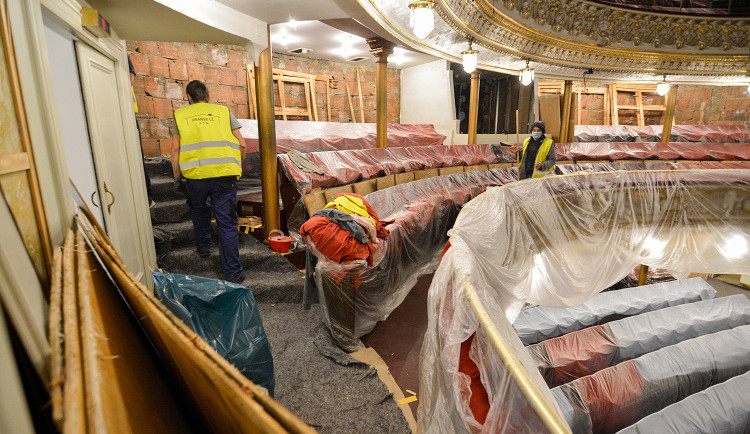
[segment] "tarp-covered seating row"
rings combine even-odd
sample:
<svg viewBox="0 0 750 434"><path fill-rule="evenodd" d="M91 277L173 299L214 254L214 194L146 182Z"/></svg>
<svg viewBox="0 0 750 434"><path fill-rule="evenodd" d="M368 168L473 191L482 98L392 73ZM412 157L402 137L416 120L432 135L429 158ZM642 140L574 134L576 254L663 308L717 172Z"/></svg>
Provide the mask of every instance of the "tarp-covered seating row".
<svg viewBox="0 0 750 434"><path fill-rule="evenodd" d="M669 270L674 275L684 279L689 272L749 273L750 265L750 171L742 170L584 173L514 183L490 189L465 205L449 233L451 244L434 276L428 298L428 326L421 355L420 407L417 415L421 432L566 432L570 429L536 365L518 337L512 325L525 303L556 307L576 306L619 280L640 263ZM469 405L479 392L487 393L488 406L485 419L478 421ZM462 373L462 351L475 367L476 375Z"/></svg>
<svg viewBox="0 0 750 434"><path fill-rule="evenodd" d="M659 125L642 127L621 125L575 125L575 142L660 142L662 138L663 127ZM750 143L750 127L743 125L674 125L671 130L669 142L723 143Z"/></svg>

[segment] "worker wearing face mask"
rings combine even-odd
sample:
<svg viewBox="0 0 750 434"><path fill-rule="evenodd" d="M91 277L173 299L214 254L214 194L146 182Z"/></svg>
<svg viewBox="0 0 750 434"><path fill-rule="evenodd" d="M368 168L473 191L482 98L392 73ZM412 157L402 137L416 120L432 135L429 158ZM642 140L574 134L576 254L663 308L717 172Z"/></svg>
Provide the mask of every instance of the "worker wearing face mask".
<svg viewBox="0 0 750 434"><path fill-rule="evenodd" d="M554 141L544 135L545 131L545 125L541 122L534 122L531 127L531 137L525 138L521 152L521 156L519 160L518 175L519 180L530 178L541 178L552 173L556 161Z"/></svg>

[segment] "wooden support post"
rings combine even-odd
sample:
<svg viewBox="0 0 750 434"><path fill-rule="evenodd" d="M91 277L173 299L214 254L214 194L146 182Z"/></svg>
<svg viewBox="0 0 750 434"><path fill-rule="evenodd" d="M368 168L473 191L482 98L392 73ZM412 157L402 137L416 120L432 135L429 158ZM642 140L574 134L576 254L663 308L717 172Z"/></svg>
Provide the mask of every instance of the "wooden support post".
<svg viewBox="0 0 750 434"><path fill-rule="evenodd" d="M272 61L269 35L269 47L261 52L256 77L256 82L258 117L259 147L260 154L263 209L263 221L264 233L268 234L275 229L280 229L280 219L276 141Z"/></svg>
<svg viewBox="0 0 750 434"><path fill-rule="evenodd" d="M568 141L571 128L571 111L573 98L572 91L572 80L565 80L563 95L562 108L562 112L560 140L561 142Z"/></svg>
<svg viewBox="0 0 750 434"><path fill-rule="evenodd" d="M662 137L661 142L669 142L671 135L671 131L673 124L677 90L677 85L672 85L666 97L665 108L666 108L664 117L663 126Z"/></svg>
<svg viewBox="0 0 750 434"><path fill-rule="evenodd" d="M377 147L380 148L387 148L387 58L393 52L394 44L382 38L376 38L366 39L370 47L370 52L376 56L376 91Z"/></svg>
<svg viewBox="0 0 750 434"><path fill-rule="evenodd" d="M647 282L649 266L645 265L640 265L638 282L637 286L642 286L646 284Z"/></svg>
<svg viewBox="0 0 750 434"><path fill-rule="evenodd" d="M478 113L478 103L481 71L475 69L471 74L470 97L468 131L468 144L477 144Z"/></svg>
<svg viewBox="0 0 750 434"><path fill-rule="evenodd" d="M250 119L257 119L256 101L255 92L255 67L254 62L249 63L251 64L246 64L247 76L248 102L248 110Z"/></svg>

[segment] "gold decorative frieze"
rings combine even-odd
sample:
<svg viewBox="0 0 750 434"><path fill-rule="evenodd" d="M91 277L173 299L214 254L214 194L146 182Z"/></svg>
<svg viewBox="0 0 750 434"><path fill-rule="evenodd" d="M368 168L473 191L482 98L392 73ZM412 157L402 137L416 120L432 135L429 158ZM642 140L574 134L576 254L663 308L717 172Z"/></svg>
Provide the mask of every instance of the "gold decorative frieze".
<svg viewBox="0 0 750 434"><path fill-rule="evenodd" d="M531 59L564 67L592 67L613 72L651 72L696 75L745 75L750 67L748 54L703 54L700 49L718 46L726 50L739 43L748 44L750 23L740 20L666 17L653 14L635 13L578 0L568 2L516 0L497 0L495 4L513 11L520 19L501 12L486 0L438 0L436 11L451 27L463 36L475 38L478 44L496 52ZM691 46L694 52L647 50L643 45L658 47L669 45L679 47ZM564 36L565 32L586 35L598 42L588 42ZM633 49L616 46L627 40L633 43Z"/></svg>

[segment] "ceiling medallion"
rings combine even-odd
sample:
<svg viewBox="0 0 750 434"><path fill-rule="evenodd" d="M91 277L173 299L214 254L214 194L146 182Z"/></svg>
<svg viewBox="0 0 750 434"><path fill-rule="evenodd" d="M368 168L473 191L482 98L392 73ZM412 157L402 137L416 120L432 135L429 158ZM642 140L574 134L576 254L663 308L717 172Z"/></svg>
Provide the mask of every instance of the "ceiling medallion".
<svg viewBox="0 0 750 434"><path fill-rule="evenodd" d="M554 35L535 25L529 26L499 11L486 0L438 0L435 9L447 24L467 38L474 38L476 44L494 51L519 58L527 57L563 67L585 68L593 67L614 72L639 72L648 71L698 75L730 75L747 74L750 58L747 54L701 54L649 51L643 49L612 47L614 43L620 44L626 39L635 45L648 44L655 47L692 45L700 50L717 46L728 52L734 45L728 39L716 44L713 38L719 35L730 36L732 28L744 38L749 38L750 23L733 24L729 31L716 24L720 19L701 20L701 25L692 24L680 17L679 29L691 28L693 33L682 30L683 39L675 40L678 18L655 16L643 25L631 20L636 14L619 10L614 15L611 8L604 8L577 0L564 3L549 0L512 2L508 0L497 1L497 5L515 9L514 13L523 10L528 11L531 19L553 25L562 25L566 30L597 38L595 42L586 42ZM638 34L622 35L612 31L625 26L638 30ZM741 46L748 45L744 39Z"/></svg>

